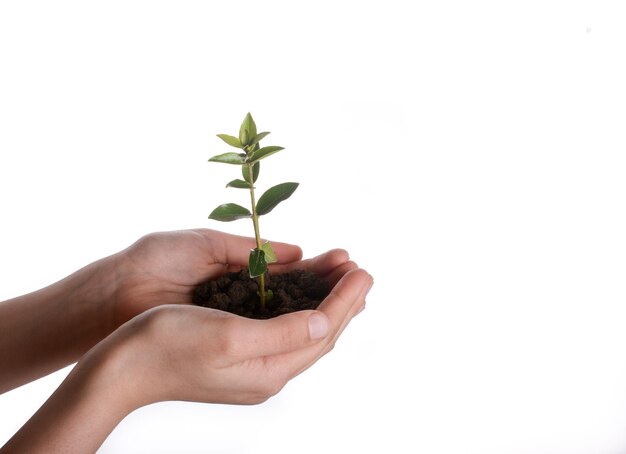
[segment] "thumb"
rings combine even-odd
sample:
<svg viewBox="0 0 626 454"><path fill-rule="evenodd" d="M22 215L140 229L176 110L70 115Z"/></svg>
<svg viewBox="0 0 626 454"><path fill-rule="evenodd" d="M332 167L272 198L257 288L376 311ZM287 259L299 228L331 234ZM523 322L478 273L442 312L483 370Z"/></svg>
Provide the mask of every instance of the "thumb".
<svg viewBox="0 0 626 454"><path fill-rule="evenodd" d="M272 319L264 320L255 320L242 317L233 317L228 321L236 325L231 333L234 344L230 350L239 361L290 352L315 344L328 335L330 324L328 317L323 312L312 310L306 310L283 315Z"/></svg>

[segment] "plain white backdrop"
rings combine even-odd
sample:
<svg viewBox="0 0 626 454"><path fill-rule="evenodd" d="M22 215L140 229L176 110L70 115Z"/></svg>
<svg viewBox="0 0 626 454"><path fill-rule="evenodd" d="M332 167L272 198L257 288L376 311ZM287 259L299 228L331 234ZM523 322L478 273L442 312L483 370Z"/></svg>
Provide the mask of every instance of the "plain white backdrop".
<svg viewBox="0 0 626 454"><path fill-rule="evenodd" d="M214 134L234 132L248 110L262 130L273 131L267 142L288 148L266 162L258 186L293 180L302 183L295 195L262 221L263 236L300 245L308 257L341 246L376 279L365 311L349 326L334 351L262 406L242 407L171 402L146 407L125 419L101 448L102 453L212 452L217 453L617 453L626 451L626 68L626 33L623 3L618 1L385 1L292 2L210 1L0 2L0 300L36 290L99 258L120 250L150 231L203 227L250 235L248 222L218 224L206 219L212 207L241 195L222 186L233 175L207 158L227 149ZM0 444L4 443L39 407L68 373L68 368L0 396Z"/></svg>

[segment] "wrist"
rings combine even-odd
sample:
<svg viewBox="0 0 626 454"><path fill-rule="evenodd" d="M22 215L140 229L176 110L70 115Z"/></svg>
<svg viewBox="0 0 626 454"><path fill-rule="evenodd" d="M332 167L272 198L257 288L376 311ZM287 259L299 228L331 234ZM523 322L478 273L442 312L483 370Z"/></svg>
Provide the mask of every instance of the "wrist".
<svg viewBox="0 0 626 454"><path fill-rule="evenodd" d="M84 388L89 390L88 395L97 395L101 403L105 403L105 410L107 414L115 415L119 421L136 409L144 405L137 397L141 397L135 392L135 386L138 381L136 377L136 369L132 363L133 347L130 342L119 338L117 330L83 356L71 373L77 381L81 383Z"/></svg>
<svg viewBox="0 0 626 454"><path fill-rule="evenodd" d="M161 356L162 349L155 347L154 329L155 319L163 309L159 308L146 311L116 329L102 341L82 359L79 365L90 371L93 383L103 389L110 387L107 392L111 392L114 397L114 406L126 415L139 408L165 399L161 395L162 390L160 378L164 371L159 368L166 363Z"/></svg>
<svg viewBox="0 0 626 454"><path fill-rule="evenodd" d="M69 276L43 289L1 303L0 330L3 339L0 348L0 363L3 367L0 376L0 393L22 385L77 361L81 356L113 331L115 327L111 309L116 290L116 279L115 255L89 265L75 272ZM24 333L28 334L26 343L24 339Z"/></svg>
<svg viewBox="0 0 626 454"><path fill-rule="evenodd" d="M136 408L128 399L126 381L117 376L119 361L115 349L109 348L105 341L88 352L83 357L53 394L22 428L12 437L6 445L7 452L52 453L70 453L95 452L122 419Z"/></svg>
<svg viewBox="0 0 626 454"><path fill-rule="evenodd" d="M81 318L90 322L88 328L94 335L93 344L97 343L117 328L114 317L114 306L119 285L118 270L118 253L92 263L77 271L59 283L65 291L69 309L76 311L86 311L90 312L89 316Z"/></svg>

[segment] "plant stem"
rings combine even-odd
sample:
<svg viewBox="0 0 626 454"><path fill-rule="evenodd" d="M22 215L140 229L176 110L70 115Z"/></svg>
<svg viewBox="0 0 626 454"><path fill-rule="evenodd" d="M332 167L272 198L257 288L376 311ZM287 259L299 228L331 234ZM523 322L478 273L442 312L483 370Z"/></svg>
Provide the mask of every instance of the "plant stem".
<svg viewBox="0 0 626 454"><path fill-rule="evenodd" d="M250 192L252 211L252 217L254 228L257 249L261 251L261 240L257 214L255 196L254 192L253 165L249 164L246 164L248 171L250 188ZM265 286L264 273L259 276L259 292L261 308L265 309Z"/></svg>

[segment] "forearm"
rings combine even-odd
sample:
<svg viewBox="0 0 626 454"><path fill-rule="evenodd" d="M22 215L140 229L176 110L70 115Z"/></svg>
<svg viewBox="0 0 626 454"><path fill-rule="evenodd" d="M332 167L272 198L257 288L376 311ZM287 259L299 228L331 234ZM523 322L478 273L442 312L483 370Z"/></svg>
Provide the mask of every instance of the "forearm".
<svg viewBox="0 0 626 454"><path fill-rule="evenodd" d="M120 379L121 370L118 361L105 349L101 349L99 345L81 360L61 385L41 408L9 441L0 451L1 454L26 452L35 454L40 453L80 453L95 452L111 432L124 417L134 409L127 400L125 390L126 380Z"/></svg>
<svg viewBox="0 0 626 454"><path fill-rule="evenodd" d="M41 290L0 303L0 393L4 392L48 374L76 361L90 348L106 336L114 329L110 305L115 290L115 258L112 256L92 264L76 272L64 279Z"/></svg>

